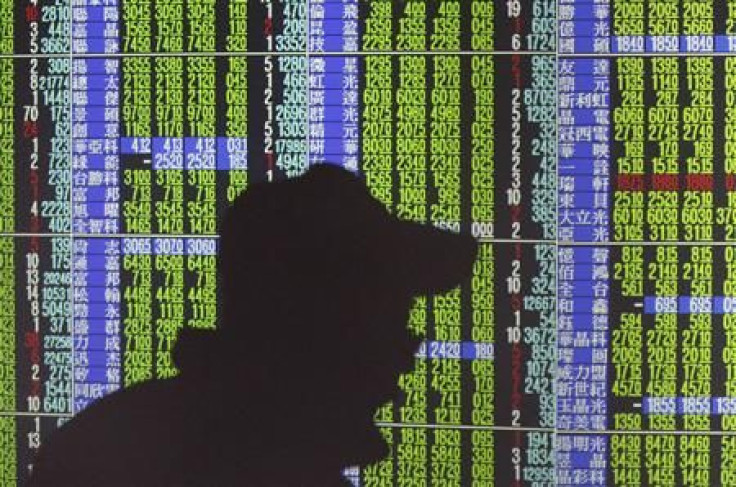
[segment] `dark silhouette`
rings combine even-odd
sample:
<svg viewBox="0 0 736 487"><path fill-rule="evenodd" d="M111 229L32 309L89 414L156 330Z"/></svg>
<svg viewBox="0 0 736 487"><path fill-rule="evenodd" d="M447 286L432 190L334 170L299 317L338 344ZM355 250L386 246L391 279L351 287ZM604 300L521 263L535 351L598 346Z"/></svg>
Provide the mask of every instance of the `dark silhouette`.
<svg viewBox="0 0 736 487"><path fill-rule="evenodd" d="M398 374L410 370L420 338L411 335L406 327L413 296L451 289L470 273L477 246L475 239L396 219L372 198L361 179L332 165L315 166L302 177L279 183L255 185L238 197L222 221L218 268L221 308L217 331L182 330L173 355L181 374L173 379L144 382L101 399L59 429L40 450L31 482L32 486L349 486L340 473L344 466L372 464L389 453L372 420L376 408L396 396Z"/></svg>

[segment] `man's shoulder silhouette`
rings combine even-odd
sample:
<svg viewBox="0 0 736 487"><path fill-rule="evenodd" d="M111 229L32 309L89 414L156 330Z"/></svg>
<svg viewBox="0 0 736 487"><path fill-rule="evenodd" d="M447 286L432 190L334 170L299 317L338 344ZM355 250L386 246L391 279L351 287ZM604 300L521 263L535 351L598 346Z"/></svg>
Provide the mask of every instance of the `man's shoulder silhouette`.
<svg viewBox="0 0 736 487"><path fill-rule="evenodd" d="M193 397L179 379L168 379L141 383L103 398L80 413L67 425L49 439L35 465L34 485L131 485L176 485L177 478L189 466L181 463L188 455L186 448L192 448L192 439L203 438L198 430L201 424L194 409Z"/></svg>
<svg viewBox="0 0 736 487"><path fill-rule="evenodd" d="M94 486L117 487L149 486L163 487L248 486L252 487L318 485L326 487L350 486L338 473L319 478L318 483L308 482L297 472L295 476L282 462L289 456L279 456L279 443L283 443L283 430L272 426L262 411L257 415L266 420L260 423L233 414L232 408L218 406L217 401L234 399L222 397L222 390L197 378L179 377L171 379L147 381L102 398L80 413L56 433L44 447L36 462L31 486ZM237 409L242 414L248 414L248 407ZM238 394L234 394L238 401L244 399Z"/></svg>

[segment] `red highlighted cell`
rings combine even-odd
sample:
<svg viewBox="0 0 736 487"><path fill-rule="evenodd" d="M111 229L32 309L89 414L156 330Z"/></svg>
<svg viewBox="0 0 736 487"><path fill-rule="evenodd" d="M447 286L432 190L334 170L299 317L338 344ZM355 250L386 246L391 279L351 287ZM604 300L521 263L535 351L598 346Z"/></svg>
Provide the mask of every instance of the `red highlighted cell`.
<svg viewBox="0 0 736 487"><path fill-rule="evenodd" d="M644 180L644 174L619 174L616 178L616 189L622 191L642 191L645 189Z"/></svg>
<svg viewBox="0 0 736 487"><path fill-rule="evenodd" d="M687 190L694 191L713 191L713 174L687 174L686 177L686 186Z"/></svg>
<svg viewBox="0 0 736 487"><path fill-rule="evenodd" d="M655 191L677 191L680 189L679 180L679 175L675 174L654 174L651 178L651 189Z"/></svg>

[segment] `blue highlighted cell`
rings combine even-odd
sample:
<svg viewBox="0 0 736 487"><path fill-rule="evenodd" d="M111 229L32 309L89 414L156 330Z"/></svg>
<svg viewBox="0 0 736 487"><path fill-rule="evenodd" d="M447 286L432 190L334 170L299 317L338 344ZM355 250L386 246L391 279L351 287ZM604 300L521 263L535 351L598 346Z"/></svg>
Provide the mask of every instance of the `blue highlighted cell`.
<svg viewBox="0 0 736 487"><path fill-rule="evenodd" d="M463 342L454 342L426 341L421 344L418 351L414 354L417 358L434 359L484 360L493 360L495 355L494 345L489 343Z"/></svg>

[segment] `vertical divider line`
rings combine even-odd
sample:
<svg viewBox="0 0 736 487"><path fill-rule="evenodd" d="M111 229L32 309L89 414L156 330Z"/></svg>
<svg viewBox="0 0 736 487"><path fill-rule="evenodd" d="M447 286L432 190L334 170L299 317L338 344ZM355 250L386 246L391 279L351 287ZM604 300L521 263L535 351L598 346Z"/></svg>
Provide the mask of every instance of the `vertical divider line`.
<svg viewBox="0 0 736 487"><path fill-rule="evenodd" d="M554 371L552 387L555 408L551 447L552 453L552 464L554 485L558 485L557 456L558 416L559 411L558 400L558 389L557 378L559 374L559 350L558 346L559 316L558 308L559 298L559 284L558 280L559 272L559 180L560 173L559 146L559 112L560 108L559 81L560 44L559 17L560 0L556 0L555 13L555 61L554 65L555 91L555 153L554 157L555 163L555 179L554 196L555 200L554 209L554 229L555 233L554 256L555 261L554 286L555 291L554 296L555 336L553 357L554 363Z"/></svg>
<svg viewBox="0 0 736 487"><path fill-rule="evenodd" d="M69 16L69 132L69 146L68 150L70 183L69 200L70 208L69 212L70 224L69 231L70 245L69 250L70 254L69 269L70 276L69 331L71 336L70 359L71 375L70 405L69 410L73 416L76 412L75 399L75 324L74 307L75 285L74 272L75 268L74 259L74 193L74 140L73 136L74 124L73 96L74 92L73 87L74 61L73 48L74 50L73 38L74 16L73 6L74 0L68 0Z"/></svg>
<svg viewBox="0 0 736 487"><path fill-rule="evenodd" d="M306 170L311 166L311 137L310 133L311 129L310 89L311 68L310 63L310 41L311 37L310 28L311 21L310 0L304 0L305 4L306 22L305 34L306 32L305 47L306 69L305 85L306 97L305 103L306 105L306 136L305 140L306 144Z"/></svg>

